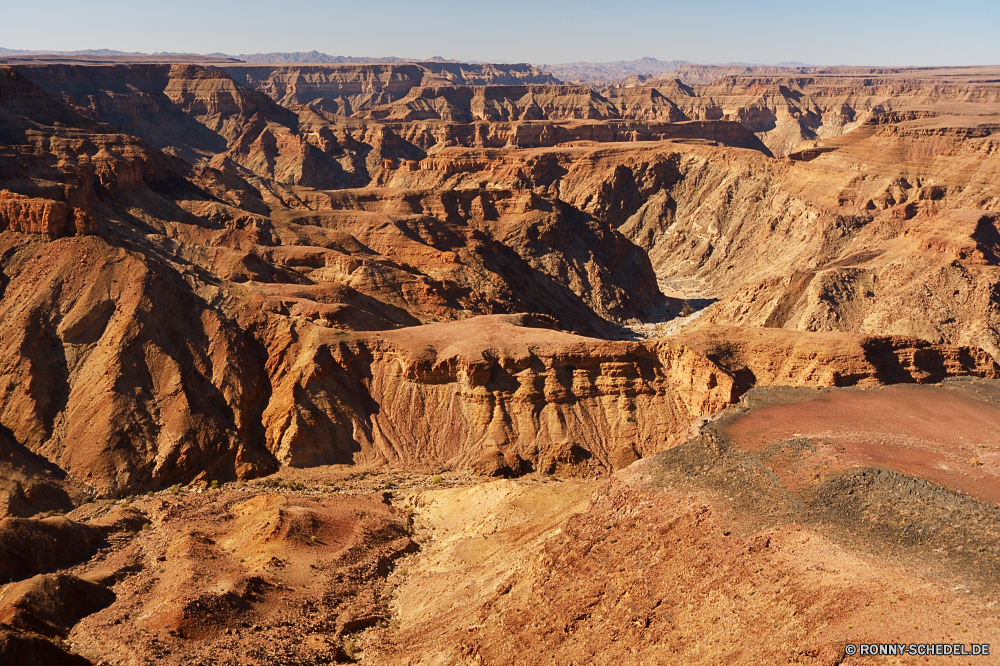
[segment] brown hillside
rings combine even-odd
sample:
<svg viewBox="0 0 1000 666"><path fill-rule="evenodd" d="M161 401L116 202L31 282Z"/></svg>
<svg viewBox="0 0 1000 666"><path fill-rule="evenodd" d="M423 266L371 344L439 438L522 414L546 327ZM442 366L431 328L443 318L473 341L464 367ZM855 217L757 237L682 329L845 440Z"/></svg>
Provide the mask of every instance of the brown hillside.
<svg viewBox="0 0 1000 666"><path fill-rule="evenodd" d="M233 664L770 663L865 664L844 654L846 642L989 641L996 633L996 388L1000 379L1000 127L995 69L685 69L668 78L634 77L601 90L562 83L530 65L458 64L282 65L42 58L0 66L0 579L0 663Z"/></svg>

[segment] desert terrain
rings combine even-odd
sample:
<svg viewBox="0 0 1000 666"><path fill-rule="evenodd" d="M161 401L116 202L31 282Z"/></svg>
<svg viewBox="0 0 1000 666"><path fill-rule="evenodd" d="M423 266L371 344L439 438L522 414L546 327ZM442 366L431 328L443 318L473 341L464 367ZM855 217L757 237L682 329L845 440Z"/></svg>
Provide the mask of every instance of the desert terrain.
<svg viewBox="0 0 1000 666"><path fill-rule="evenodd" d="M850 655L844 648L865 643L991 643L1000 650L1000 68L719 67L685 64L661 74L610 78L571 67L575 83L534 65L447 62L288 63L187 56L52 55L0 57L0 664L256 664L988 664L1000 657Z"/></svg>

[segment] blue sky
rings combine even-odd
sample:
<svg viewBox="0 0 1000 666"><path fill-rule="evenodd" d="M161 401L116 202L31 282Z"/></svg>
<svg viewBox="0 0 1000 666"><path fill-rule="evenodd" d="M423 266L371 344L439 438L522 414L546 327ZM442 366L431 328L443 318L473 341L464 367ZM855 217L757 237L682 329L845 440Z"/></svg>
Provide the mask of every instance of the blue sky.
<svg viewBox="0 0 1000 666"><path fill-rule="evenodd" d="M442 0L365 2L279 1L179 0L152 2L113 0L0 0L0 46L7 48L65 50L107 48L128 51L220 52L241 53L318 50L332 55L426 57L545 63L628 60L646 56L702 62L756 62L799 61L814 64L891 65L939 65L1000 64L1000 0L958 0L947 2L881 0L828 2L703 0L667 1L620 0L468 2Z"/></svg>

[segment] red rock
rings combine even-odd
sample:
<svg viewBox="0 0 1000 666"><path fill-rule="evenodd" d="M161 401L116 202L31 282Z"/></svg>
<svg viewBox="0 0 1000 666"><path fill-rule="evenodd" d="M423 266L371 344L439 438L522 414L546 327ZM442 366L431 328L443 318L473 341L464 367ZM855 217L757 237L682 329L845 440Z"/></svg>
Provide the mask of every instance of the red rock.
<svg viewBox="0 0 1000 666"><path fill-rule="evenodd" d="M7 663L22 664L26 666L92 666L92 662L78 655L69 653L47 640L30 634L25 634L0 628L0 657Z"/></svg>
<svg viewBox="0 0 1000 666"><path fill-rule="evenodd" d="M106 587L73 576L61 574L53 575L36 576L24 581L6 586L0 594L0 622L23 632L30 632L51 637L67 635L70 628L82 618L110 605L115 599L114 593Z"/></svg>
<svg viewBox="0 0 1000 666"><path fill-rule="evenodd" d="M72 215L68 206L63 202L23 196L12 193L6 190L0 190L0 231L13 231L45 234L54 237L63 235L68 229Z"/></svg>

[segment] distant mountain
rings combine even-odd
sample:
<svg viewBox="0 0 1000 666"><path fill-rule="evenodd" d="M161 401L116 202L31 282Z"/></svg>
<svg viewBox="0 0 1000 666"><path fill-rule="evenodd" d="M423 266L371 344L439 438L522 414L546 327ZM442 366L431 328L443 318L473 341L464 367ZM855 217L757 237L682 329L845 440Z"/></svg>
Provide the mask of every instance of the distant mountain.
<svg viewBox="0 0 1000 666"><path fill-rule="evenodd" d="M19 56L42 55L75 56L165 56L176 55L234 59L252 63L275 64L303 64L307 63L328 64L386 63L436 62L447 63L456 63L461 61L435 56L427 58L375 57L333 56L313 50L309 52L276 52L233 55L219 52L206 54L159 52L150 54L138 52L128 52L106 49L95 49L68 51L42 50L19 50L0 47L0 56Z"/></svg>
<svg viewBox="0 0 1000 666"><path fill-rule="evenodd" d="M535 64L538 68L567 83L587 84L599 88L622 81L632 76L656 76L680 71L679 76L687 82L703 83L726 73L738 73L736 68L787 68L810 67L801 62L783 62L771 65L736 62L711 65L701 65L684 60L663 61L650 57L644 57L636 60L599 63L591 62L578 62L555 64ZM435 56L428 58L335 56L313 50L308 52L276 52L233 55L219 52L206 54L159 52L151 54L104 49L66 51L9 49L0 47L0 56L25 56L36 55L79 56L192 56L229 59L262 64L311 64L411 63L424 62L485 64L478 61L462 61Z"/></svg>
<svg viewBox="0 0 1000 666"><path fill-rule="evenodd" d="M569 83L600 84L606 84L618 81L632 75L656 75L674 71L681 67L692 63L682 60L661 61L654 58L646 57L635 60L602 63L582 62L555 64L542 64L537 66L549 72L558 78Z"/></svg>
<svg viewBox="0 0 1000 666"><path fill-rule="evenodd" d="M738 61L736 62L714 63L707 66L726 67L753 67L757 68L766 67L779 67L790 68L815 67L815 65L794 61L784 61L776 63L752 63Z"/></svg>
<svg viewBox="0 0 1000 666"><path fill-rule="evenodd" d="M194 55L192 54L174 54L170 53L154 54L150 54L104 49L95 49L66 51L44 50L24 50L8 49L0 47L0 55L50 55L73 56L87 55L94 56L135 56L158 55Z"/></svg>
<svg viewBox="0 0 1000 666"><path fill-rule="evenodd" d="M183 56L206 57L201 54L182 52L158 52L152 53L134 52L106 49L94 49L63 51L51 50L19 50L0 47L0 56L33 56L37 55L54 56L88 56L111 57L139 57L162 56ZM219 57L232 58L234 57L221 54L215 54Z"/></svg>
<svg viewBox="0 0 1000 666"><path fill-rule="evenodd" d="M306 64L310 63L325 64L389 63L432 62L460 62L453 59L445 59L439 56L427 58L373 57L333 56L313 50L309 52L281 52L246 54L235 56L219 53L207 54L214 57L224 57L235 58L251 63L278 64Z"/></svg>

